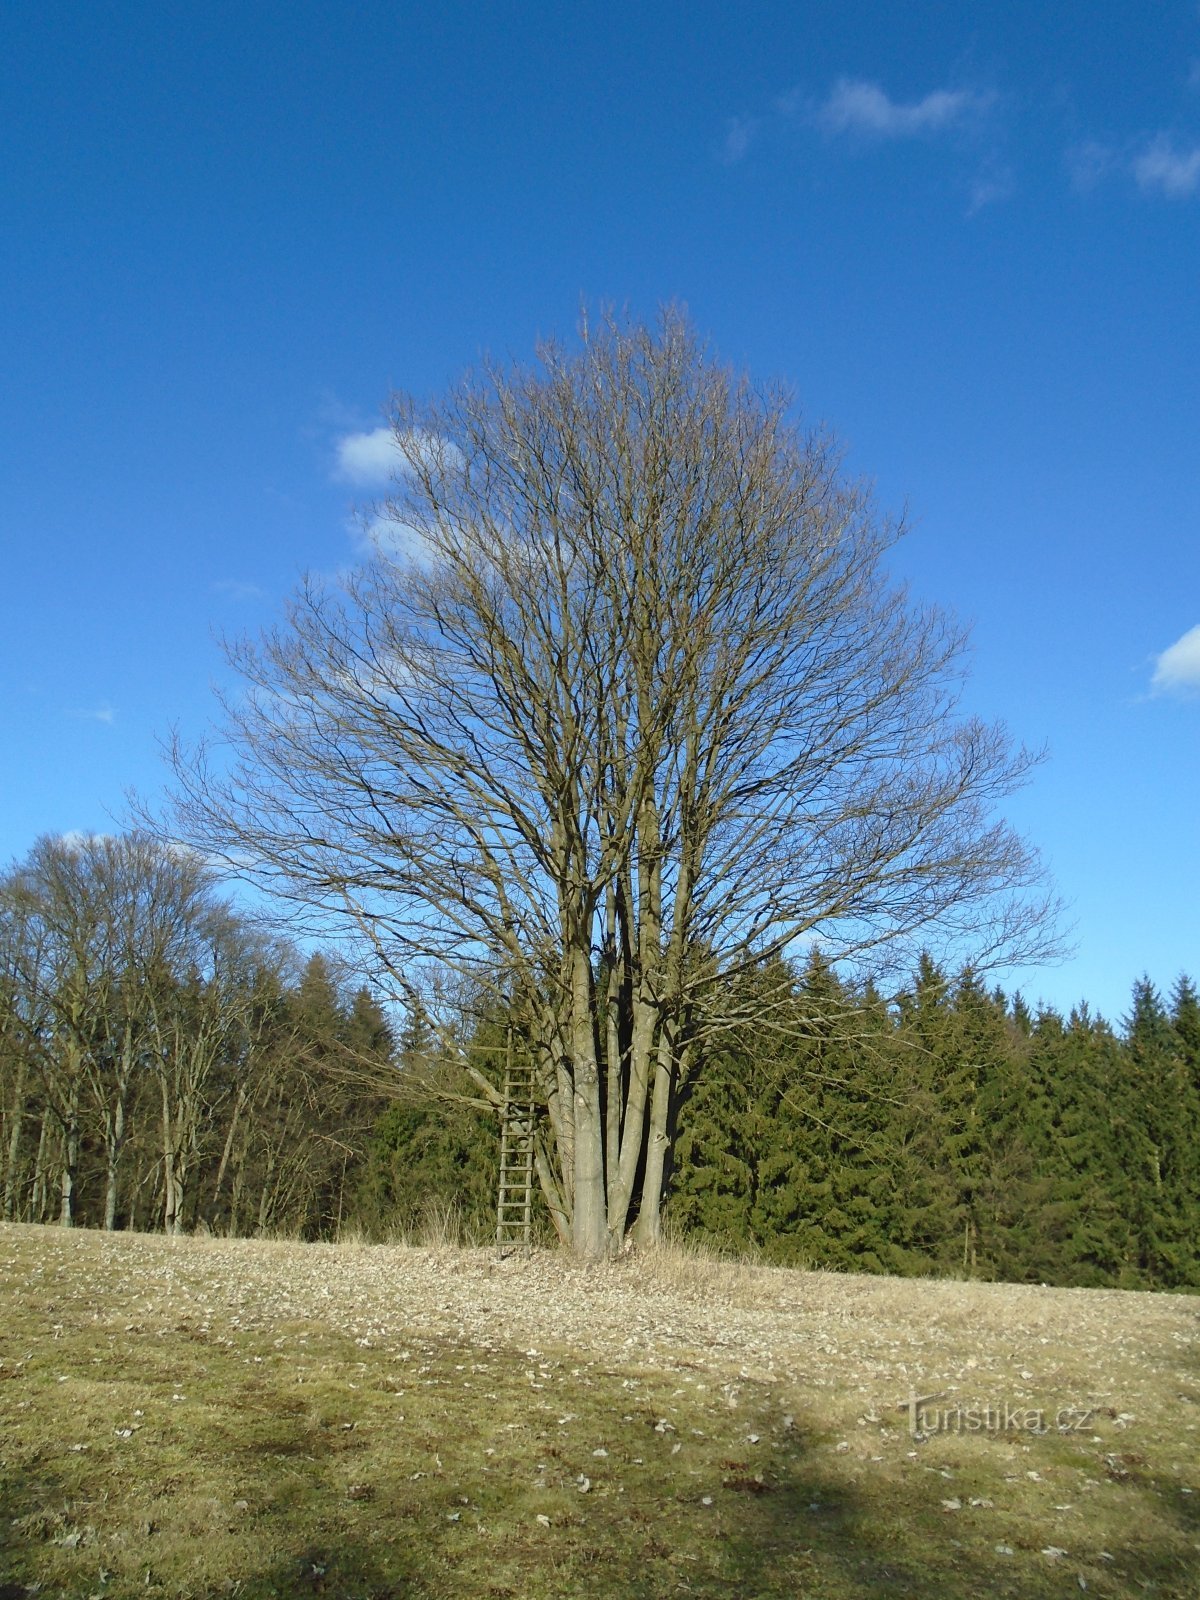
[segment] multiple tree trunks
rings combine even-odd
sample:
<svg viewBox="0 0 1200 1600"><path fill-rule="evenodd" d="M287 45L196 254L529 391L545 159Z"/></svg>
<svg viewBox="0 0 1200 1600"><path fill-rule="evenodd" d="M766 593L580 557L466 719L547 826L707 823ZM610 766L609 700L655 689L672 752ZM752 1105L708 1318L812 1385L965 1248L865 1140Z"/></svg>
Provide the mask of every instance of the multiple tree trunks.
<svg viewBox="0 0 1200 1600"><path fill-rule="evenodd" d="M115 1226L160 1226L172 1233L203 1224L222 1231L274 1226L318 1233L342 1203L349 1148L360 1163L373 1121L394 1084L391 1041L380 1011L361 996L344 1004L319 955L301 972L294 950L265 937L216 896L212 876L199 863L141 834L77 840L45 839L0 882L0 1149L4 1218Z"/></svg>

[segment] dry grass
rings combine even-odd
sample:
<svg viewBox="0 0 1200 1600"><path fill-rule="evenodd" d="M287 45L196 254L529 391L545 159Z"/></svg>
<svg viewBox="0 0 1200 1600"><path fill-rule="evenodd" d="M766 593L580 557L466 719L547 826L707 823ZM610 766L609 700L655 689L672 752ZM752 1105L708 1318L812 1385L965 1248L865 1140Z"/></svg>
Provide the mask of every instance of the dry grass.
<svg viewBox="0 0 1200 1600"><path fill-rule="evenodd" d="M895 1280L770 1269L674 1249L589 1270L548 1252L500 1259L494 1250L295 1244L94 1234L0 1227L0 1600L20 1595L463 1596L671 1595L881 1597L1200 1595L1200 1301L1182 1297ZM904 1397L932 1395L942 1431L914 1438Z"/></svg>

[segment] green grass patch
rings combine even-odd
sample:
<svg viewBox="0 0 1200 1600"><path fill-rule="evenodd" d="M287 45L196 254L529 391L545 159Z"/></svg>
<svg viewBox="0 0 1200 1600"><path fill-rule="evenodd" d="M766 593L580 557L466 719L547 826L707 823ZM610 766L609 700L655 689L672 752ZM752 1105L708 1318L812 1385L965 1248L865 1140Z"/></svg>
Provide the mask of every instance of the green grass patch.
<svg viewBox="0 0 1200 1600"><path fill-rule="evenodd" d="M116 1271L89 1236L5 1227L0 1234L0 1596L180 1596L499 1597L712 1595L733 1597L1042 1596L1200 1593L1200 1492L1189 1495L1197 1390L1178 1400L1179 1425L1129 1437L1115 1416L1096 1415L1083 1431L949 1433L912 1439L904 1414L866 1412L848 1424L844 1395L800 1404L786 1386L697 1357L665 1371L620 1365L587 1349L515 1348L496 1334L461 1340L434 1334L400 1307L385 1339L354 1338L326 1319L251 1326L221 1299L221 1247L179 1240L179 1271L166 1295Z"/></svg>

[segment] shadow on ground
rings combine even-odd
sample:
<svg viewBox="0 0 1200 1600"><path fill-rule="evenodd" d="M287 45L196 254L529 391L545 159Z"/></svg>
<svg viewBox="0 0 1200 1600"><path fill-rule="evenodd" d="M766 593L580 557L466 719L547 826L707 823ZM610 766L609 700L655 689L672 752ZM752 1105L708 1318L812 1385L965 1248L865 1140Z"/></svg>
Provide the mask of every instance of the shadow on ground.
<svg viewBox="0 0 1200 1600"><path fill-rule="evenodd" d="M157 1578L153 1559L116 1566L110 1535L104 1532L103 1490L94 1501L69 1500L54 1473L5 1474L0 1481L0 1600L23 1600L32 1595L172 1596L182 1600L316 1596L334 1600L510 1600L582 1595L652 1600L675 1593L753 1600L809 1595L826 1600L880 1600L897 1595L946 1600L993 1596L1023 1600L1080 1592L1078 1558L1051 1558L1017 1543L1009 1556L985 1547L985 1533L963 1516L947 1516L935 1480L911 1509L903 1534L895 1534L895 1512L799 1460L785 1482L729 1471L712 1501L675 1495L669 1508L648 1498L598 1497L546 1528L531 1520L515 1525L483 1495L463 1507L437 1482L379 1488L357 1500L337 1495L323 1464L280 1452L266 1466L259 1488L271 1509L258 1520L261 1552L223 1580L210 1570L192 1583L177 1565L169 1580ZM1171 1600L1194 1600L1200 1589L1200 1557L1189 1563L1182 1549L1200 1542L1200 1509L1178 1494L1168 1513L1182 1540L1170 1550L1150 1539L1115 1549L1101 1571L1087 1563L1086 1588L1099 1595L1156 1595ZM664 1536L665 1521L678 1528L681 1516L698 1530L686 1548ZM1152 1483L1128 1482L1130 1494L1158 1494Z"/></svg>

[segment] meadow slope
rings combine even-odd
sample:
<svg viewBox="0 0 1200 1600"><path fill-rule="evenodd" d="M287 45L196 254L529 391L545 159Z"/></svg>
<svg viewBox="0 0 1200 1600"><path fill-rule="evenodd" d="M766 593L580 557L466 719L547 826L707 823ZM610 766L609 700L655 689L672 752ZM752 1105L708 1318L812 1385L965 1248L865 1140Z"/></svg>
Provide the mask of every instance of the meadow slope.
<svg viewBox="0 0 1200 1600"><path fill-rule="evenodd" d="M0 1237L0 1596L244 1595L561 1597L565 1595L892 1596L1200 1595L1200 1298L820 1274L723 1263L669 1251L587 1269L558 1254L176 1238L2 1225Z"/></svg>

